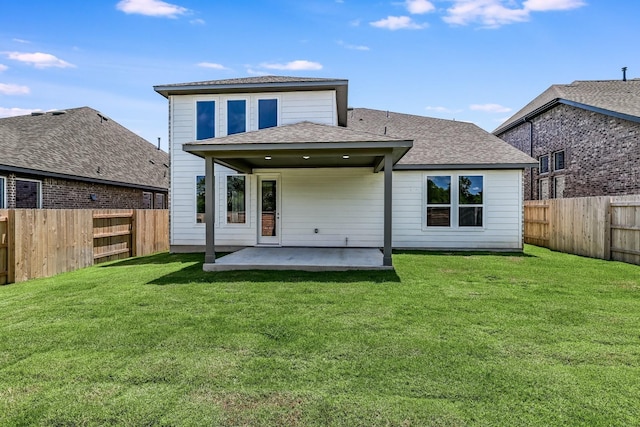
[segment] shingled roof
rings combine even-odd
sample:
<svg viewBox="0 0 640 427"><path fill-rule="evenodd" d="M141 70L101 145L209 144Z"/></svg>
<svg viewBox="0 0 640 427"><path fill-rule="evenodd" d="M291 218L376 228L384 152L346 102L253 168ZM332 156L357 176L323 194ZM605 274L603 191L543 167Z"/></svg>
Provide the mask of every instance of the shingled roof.
<svg viewBox="0 0 640 427"><path fill-rule="evenodd" d="M504 132L528 119L542 113L559 104L565 104L629 120L640 122L640 79L631 79L633 80L575 81L570 84L563 84L553 85L537 97L492 132L497 135Z"/></svg>
<svg viewBox="0 0 640 427"><path fill-rule="evenodd" d="M506 168L519 168L538 165L535 160L493 135L471 123L361 108L354 108L348 112L348 128L400 138L413 140L413 146L403 158L396 164L395 169L481 168L485 169Z"/></svg>
<svg viewBox="0 0 640 427"><path fill-rule="evenodd" d="M42 113L0 119L0 170L16 171L38 175L51 176L95 182L115 184L144 189L167 190L169 182L168 154L158 149L152 144L94 109L87 107L80 107L62 111Z"/></svg>

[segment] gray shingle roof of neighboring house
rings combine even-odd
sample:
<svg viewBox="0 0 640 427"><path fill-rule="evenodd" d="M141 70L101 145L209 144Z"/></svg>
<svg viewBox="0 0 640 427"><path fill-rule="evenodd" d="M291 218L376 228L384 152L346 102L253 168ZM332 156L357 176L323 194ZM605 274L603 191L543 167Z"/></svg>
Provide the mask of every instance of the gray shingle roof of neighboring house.
<svg viewBox="0 0 640 427"><path fill-rule="evenodd" d="M5 170L71 179L114 184L146 189L167 190L169 182L168 154L158 149L152 144L94 109L87 107L80 107L56 112L38 113L34 115L0 118L0 170Z"/></svg>
<svg viewBox="0 0 640 427"><path fill-rule="evenodd" d="M508 119L492 133L499 134L559 104L566 104L581 108L635 121L640 121L640 79L632 79L627 81L619 80L595 81L575 81L570 84L563 84L553 85Z"/></svg>
<svg viewBox="0 0 640 427"><path fill-rule="evenodd" d="M537 165L537 161L472 123L448 120L361 108L354 108L348 112L348 128L360 131L366 131L384 135L413 140L413 148L396 164L395 169L480 168L517 168Z"/></svg>

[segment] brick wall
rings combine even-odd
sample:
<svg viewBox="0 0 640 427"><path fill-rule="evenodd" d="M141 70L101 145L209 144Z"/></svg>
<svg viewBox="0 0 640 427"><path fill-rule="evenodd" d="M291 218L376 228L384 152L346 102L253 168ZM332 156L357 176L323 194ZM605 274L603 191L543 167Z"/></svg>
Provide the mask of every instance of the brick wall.
<svg viewBox="0 0 640 427"><path fill-rule="evenodd" d="M7 186L6 203L8 208L22 207L17 205L17 196L20 192L18 187L23 179L37 180L41 182L42 208L47 209L144 209L150 206L144 202L143 190L124 187L55 178L10 174L1 174L7 178ZM165 194L166 201L166 192L162 193L151 193L150 201L154 201L156 194ZM27 203L23 200L22 204ZM164 209L166 206L159 207Z"/></svg>
<svg viewBox="0 0 640 427"><path fill-rule="evenodd" d="M563 192L563 197L581 197L592 196L640 194L640 124L565 105L559 105L532 119L533 133L533 153L530 152L530 123L525 123L500 135L502 139L537 159L543 155L549 155L550 171L545 174L540 174L538 168L525 171L525 199L539 199L539 181L548 177L549 189L549 197L554 198L562 195L556 194L556 190ZM565 154L565 170L555 171L553 165L553 153L563 150Z"/></svg>

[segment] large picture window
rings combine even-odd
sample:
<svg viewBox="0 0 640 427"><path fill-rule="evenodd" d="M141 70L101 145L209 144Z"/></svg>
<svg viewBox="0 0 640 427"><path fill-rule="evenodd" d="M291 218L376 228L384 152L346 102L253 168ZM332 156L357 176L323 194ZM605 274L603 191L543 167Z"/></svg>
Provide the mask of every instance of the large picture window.
<svg viewBox="0 0 640 427"><path fill-rule="evenodd" d="M205 176L197 176L196 179L196 223L205 223Z"/></svg>
<svg viewBox="0 0 640 427"><path fill-rule="evenodd" d="M226 216L227 224L246 224L246 177L241 175L231 175L227 177L227 212Z"/></svg>
<svg viewBox="0 0 640 427"><path fill-rule="evenodd" d="M451 221L451 176L427 176L427 227L450 227Z"/></svg>
<svg viewBox="0 0 640 427"><path fill-rule="evenodd" d="M227 134L230 135L238 133L246 132L246 100L227 100Z"/></svg>
<svg viewBox="0 0 640 427"><path fill-rule="evenodd" d="M278 126L278 99L260 99L258 102L258 129L261 129Z"/></svg>
<svg viewBox="0 0 640 427"><path fill-rule="evenodd" d="M458 211L458 225L461 227L482 227L483 223L483 176L469 176L459 176L458 181L458 192L459 196L458 200L459 204Z"/></svg>
<svg viewBox="0 0 640 427"><path fill-rule="evenodd" d="M215 101L196 101L196 139L199 140L211 138L215 138Z"/></svg>

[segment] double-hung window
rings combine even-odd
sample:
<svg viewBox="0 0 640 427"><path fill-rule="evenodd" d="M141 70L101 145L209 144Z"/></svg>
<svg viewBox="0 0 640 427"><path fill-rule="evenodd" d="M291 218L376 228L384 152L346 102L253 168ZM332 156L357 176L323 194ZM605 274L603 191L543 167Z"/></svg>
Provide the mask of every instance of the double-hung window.
<svg viewBox="0 0 640 427"><path fill-rule="evenodd" d="M278 99L277 98L273 99L258 99L258 129L263 129L278 126Z"/></svg>
<svg viewBox="0 0 640 427"><path fill-rule="evenodd" d="M459 204L458 209L458 223L459 227L483 227L483 176L464 175L458 177L458 200Z"/></svg>
<svg viewBox="0 0 640 427"><path fill-rule="evenodd" d="M541 174L548 173L549 171L549 155L544 155L539 157L539 173Z"/></svg>
<svg viewBox="0 0 640 427"><path fill-rule="evenodd" d="M199 140L213 138L215 137L215 101L196 101L196 139Z"/></svg>
<svg viewBox="0 0 640 427"><path fill-rule="evenodd" d="M427 176L427 227L450 227L451 223L451 176Z"/></svg>
<svg viewBox="0 0 640 427"><path fill-rule="evenodd" d="M554 171L557 171L565 169L565 152L563 151L560 151L553 153L554 169Z"/></svg>

